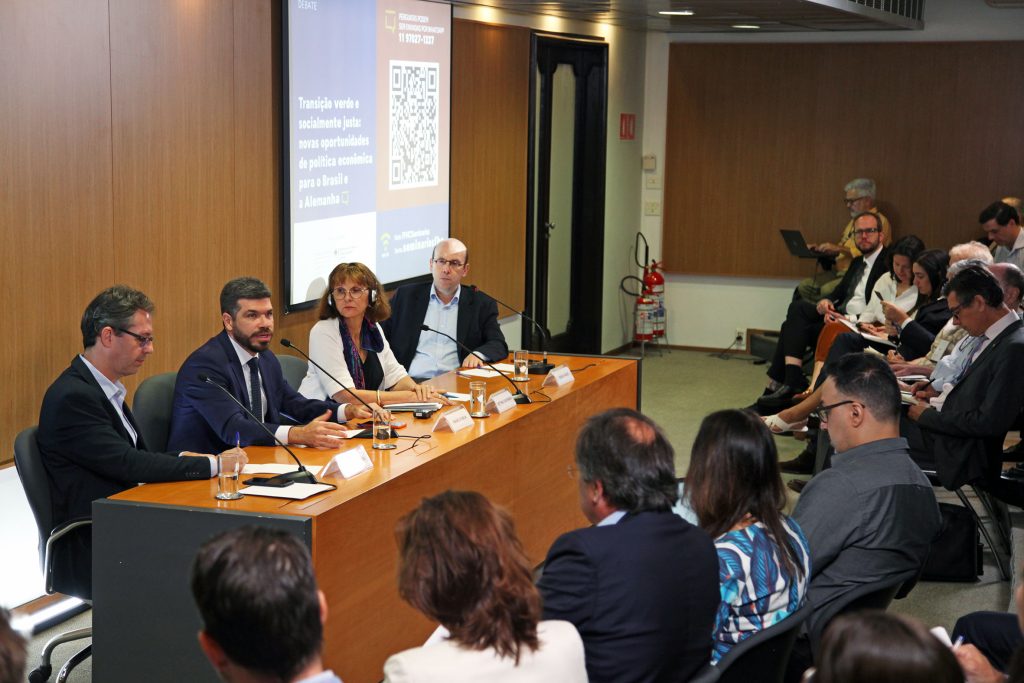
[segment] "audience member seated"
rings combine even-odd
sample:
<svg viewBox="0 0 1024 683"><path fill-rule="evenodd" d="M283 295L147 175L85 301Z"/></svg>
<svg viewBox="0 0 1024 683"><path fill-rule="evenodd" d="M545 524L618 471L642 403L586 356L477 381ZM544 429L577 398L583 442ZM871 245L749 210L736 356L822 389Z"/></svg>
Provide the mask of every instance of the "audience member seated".
<svg viewBox="0 0 1024 683"><path fill-rule="evenodd" d="M909 374L920 374L929 375L941 359L949 353L968 333L956 324L951 316L941 330L937 333L927 354L915 359L905 359L893 351L887 354L887 360L898 377ZM984 244L973 241L966 243L955 245L949 251L950 265L947 271L947 279L951 279L961 268L971 264L987 266L993 263L992 255Z"/></svg>
<svg viewBox="0 0 1024 683"><path fill-rule="evenodd" d="M236 445L275 446L274 434L281 443L335 449L345 430L340 423L350 419L371 417L370 412L357 403L307 399L286 383L277 357L269 348L274 332L273 305L269 288L257 278L240 277L226 283L220 294L221 321L224 329L191 354L180 367L175 384L169 443L172 448L230 447ZM264 421L261 426L240 408L239 402Z"/></svg>
<svg viewBox="0 0 1024 683"><path fill-rule="evenodd" d="M1019 582L1014 594L1017 613L989 612L975 612L959 618L951 637L957 640L963 637L963 643L955 653L966 677L967 683L1002 683L1007 680L1017 683L1024 682L1024 637L1021 632L1024 627L1024 583Z"/></svg>
<svg viewBox="0 0 1024 683"><path fill-rule="evenodd" d="M857 178L846 184L844 202L852 218L842 232L837 243L829 243L809 244L809 248L822 254L826 261L835 260L831 268L826 268L816 275L803 281L798 285L797 295L812 304L823 298L828 297L839 283L853 260L861 254L854 235L854 217L863 212L870 212L879 215L883 231L882 242L887 247L891 241L891 228L885 216L879 213L875 205L876 185L872 179L864 178Z"/></svg>
<svg viewBox="0 0 1024 683"><path fill-rule="evenodd" d="M541 621L541 598L532 580L532 568L515 533L512 517L476 492L449 491L422 501L418 507L400 520L396 533L399 546L399 592L404 600L443 627L444 638L391 656L384 665L385 683L409 681L447 683L481 681L586 683L587 679L583 643L574 625L565 621Z"/></svg>
<svg viewBox="0 0 1024 683"><path fill-rule="evenodd" d="M446 239L435 245L429 263L433 283L409 284L396 289L391 300L392 316L381 324L398 361L416 379L429 378L462 367L471 368L480 367L485 359L493 363L508 356L508 348L498 322L497 304L495 300L473 287L462 287L461 282L469 271L468 247L457 239ZM473 353L440 334L421 330L424 325L453 337Z"/></svg>
<svg viewBox="0 0 1024 683"><path fill-rule="evenodd" d="M947 269L947 253L940 250L927 250L919 254L913 265L915 284L919 294L913 319L886 300L882 302L884 312L899 334L897 352L914 358L927 351L935 335L952 315L941 293ZM821 385L835 360L849 353L860 353L873 348L868 340L859 334L849 331L835 337L829 351L823 371L819 374L817 387L798 404L764 420L775 433L788 431L803 423L821 404ZM782 463L783 472L806 474L812 471L815 458L815 445L813 441L796 459Z"/></svg>
<svg viewBox="0 0 1024 683"><path fill-rule="evenodd" d="M217 459L212 455L188 452L159 453L148 450L128 405L123 378L137 373L154 349L152 314L155 306L143 292L119 284L100 293L86 307L81 322L84 350L46 391L41 406L37 439L40 454L52 486L55 526L76 518L91 518L91 503L142 483L206 479L217 475ZM91 598L91 525L78 528L54 546L53 564L54 584L59 591L83 598Z"/></svg>
<svg viewBox="0 0 1024 683"><path fill-rule="evenodd" d="M578 437L575 454L581 509L594 526L563 534L550 548L539 584L546 619L563 619L575 624L584 642L588 677L592 683L611 681L686 681L709 662L719 594L718 563L713 542L708 535L671 512L678 493L672 447L660 428L644 415L621 407L590 417Z"/></svg>
<svg viewBox="0 0 1024 683"><path fill-rule="evenodd" d="M815 683L963 683L964 675L951 649L932 634L920 622L904 616L876 610L866 610L837 618L827 629L823 637L819 662L814 673L804 679Z"/></svg>
<svg viewBox="0 0 1024 683"><path fill-rule="evenodd" d="M320 299L318 311L319 320L310 331L308 352L311 358L328 371L340 384L311 363L298 391L307 398L321 400L330 397L341 404L352 400L343 386L351 389L367 403L382 405L401 402L430 401L449 403L433 386L416 384L396 359L379 323L390 316L390 307L379 281L369 268L361 263L341 263L332 270L328 279L328 287Z"/></svg>
<svg viewBox="0 0 1024 683"><path fill-rule="evenodd" d="M221 679L229 683L272 681L283 683L342 683L338 677L323 667L321 656L324 623L327 616L327 603L316 582L309 551L297 538L285 532L261 527L243 527L218 535L202 545L192 566L191 589L202 622L198 637L200 647Z"/></svg>
<svg viewBox="0 0 1024 683"><path fill-rule="evenodd" d="M916 460L926 467L934 467L942 484L951 490L971 482L990 480L998 476L1002 455L1002 441L1021 409L1024 398L1024 327L1016 314L1005 305L1003 291L997 278L984 267L970 266L960 270L947 287L948 304L957 322L973 337L978 338L958 378L949 385L949 390L940 394L931 387L916 387L917 404L909 406L902 428Z"/></svg>
<svg viewBox="0 0 1024 683"><path fill-rule="evenodd" d="M11 626L9 613L4 609L0 609L0 683L23 683L27 654L25 640Z"/></svg>
<svg viewBox="0 0 1024 683"><path fill-rule="evenodd" d="M736 644L750 636L783 620L800 607L806 592L810 551L798 523L781 513L787 501L778 466L776 446L768 430L756 415L745 411L725 410L704 417L694 443L686 479L686 496L703 529L714 539L718 555L721 599L716 617L712 663L716 663Z"/></svg>
<svg viewBox="0 0 1024 683"><path fill-rule="evenodd" d="M853 353L838 359L822 387L823 404L819 409L822 428L827 430L836 451L830 468L820 473L806 485L792 515L804 531L811 553L811 574L808 597L815 609L809 618L809 629L816 629L821 615L829 613L830 605L861 585L881 584L922 566L930 544L942 524L933 488L917 465L910 459L907 443L899 434L901 398L895 377L884 360L871 354ZM808 652L805 645L794 649L794 656Z"/></svg>
<svg viewBox="0 0 1024 683"><path fill-rule="evenodd" d="M984 208L979 216L979 221L988 238L996 245L993 255L995 262L1011 262L1020 268L1024 268L1024 230L1021 226L1019 210L1004 201L997 201Z"/></svg>
<svg viewBox="0 0 1024 683"><path fill-rule="evenodd" d="M803 356L807 348L815 343L827 316L835 318L842 316L854 322L867 307L877 280L888 270L887 253L881 242L881 221L875 213L861 213L854 220L854 234L858 247L863 253L855 259L843 279L829 297L822 299L815 305L801 299L791 302L781 329L780 336L768 373L769 385L756 404L758 411L766 415L790 404L793 396L803 391L808 386L802 370Z"/></svg>

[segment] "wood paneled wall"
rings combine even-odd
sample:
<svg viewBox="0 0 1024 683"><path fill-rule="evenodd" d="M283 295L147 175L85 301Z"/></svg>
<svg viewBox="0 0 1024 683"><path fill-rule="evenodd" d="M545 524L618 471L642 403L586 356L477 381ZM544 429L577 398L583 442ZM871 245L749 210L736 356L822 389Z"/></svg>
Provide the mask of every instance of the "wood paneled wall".
<svg viewBox="0 0 1024 683"><path fill-rule="evenodd" d="M471 272L468 279L507 304L522 310L525 298L527 157L529 134L530 29L498 26L460 20L455 22L452 61L452 234L465 242L471 251ZM498 314L503 317L511 312L502 309Z"/></svg>
<svg viewBox="0 0 1024 683"><path fill-rule="evenodd" d="M156 303L156 351L139 374L126 382L132 391L144 377L177 369L188 353L220 329L217 298L224 281L244 273L262 278L274 289L279 312L283 310L280 270L279 166L280 144L279 3L275 0L158 1L114 0L10 0L0 3L0 238L4 250L0 272L8 324L0 368L7 397L0 419L0 462L11 460L14 434L35 422L44 390L81 349L79 319L86 304L102 288L120 282L143 289ZM454 30L452 197L453 232L473 248L471 281L514 306L523 305L529 33L523 29L491 27L459 21ZM312 310L278 317L277 336L304 341L315 319Z"/></svg>
<svg viewBox="0 0 1024 683"><path fill-rule="evenodd" d="M835 240L850 217L842 202L842 187L849 179L864 176L876 179L882 211L893 221L895 235L918 234L929 247L944 248L980 235L976 218L983 206L1005 195L1024 196L1024 42L971 43L744 45L672 45L670 53L664 211L664 256L670 272L746 276L805 277L811 263L789 256L778 234L778 228L800 228L809 241Z"/></svg>

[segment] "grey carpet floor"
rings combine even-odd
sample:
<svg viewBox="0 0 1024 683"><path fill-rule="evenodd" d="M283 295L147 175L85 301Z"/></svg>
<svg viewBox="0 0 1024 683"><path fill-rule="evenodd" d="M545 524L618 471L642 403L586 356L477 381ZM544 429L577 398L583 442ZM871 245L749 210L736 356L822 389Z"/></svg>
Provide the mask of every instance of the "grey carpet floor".
<svg viewBox="0 0 1024 683"><path fill-rule="evenodd" d="M765 382L764 367L734 358L727 360L703 352L665 350L649 352L643 364L642 410L663 427L675 449L677 472L684 475L688 466L690 448L703 417L713 411L726 408L740 408L751 404L761 392ZM985 573L979 582L970 584L921 582L907 598L893 603L891 610L916 617L930 627L940 625L950 630L958 616L977 610L1008 610L1010 600L1010 584L1000 580L990 554L986 551ZM86 612L72 620L36 636L30 644L30 668L35 666L43 644L53 634L91 624L91 612ZM803 449L804 444L790 437L776 437L780 458L788 459ZM55 652L55 669L82 646L77 643L60 646ZM91 662L87 662L68 678L73 683L84 683L91 680ZM1024 534L1015 534L1014 558L1024 557L1019 551ZM939 499L955 502L954 496L942 492ZM796 494L792 494L791 505L796 502Z"/></svg>

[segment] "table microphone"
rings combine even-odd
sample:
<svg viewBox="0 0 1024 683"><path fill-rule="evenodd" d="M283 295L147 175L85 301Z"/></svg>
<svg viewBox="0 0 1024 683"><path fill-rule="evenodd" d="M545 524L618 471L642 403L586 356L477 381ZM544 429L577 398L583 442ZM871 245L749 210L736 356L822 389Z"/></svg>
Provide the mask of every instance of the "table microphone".
<svg viewBox="0 0 1024 683"><path fill-rule="evenodd" d="M528 404L533 402L527 395L523 393L515 382L491 363L484 359L480 359L492 369L508 381L517 392L512 397L517 404ZM461 348L467 351L467 353L472 354L472 350L467 346L452 336L423 324L420 328L422 331L433 332L449 339L455 343Z"/></svg>
<svg viewBox="0 0 1024 683"><path fill-rule="evenodd" d="M472 290L493 299L497 303L529 321L539 330L543 357L542 361L533 361L528 364L528 374L543 374L545 375L553 369L554 365L548 362L548 352L546 346L550 346L550 337L546 329L535 320L524 312L520 311L484 292L474 285L466 285Z"/></svg>
<svg viewBox="0 0 1024 683"><path fill-rule="evenodd" d="M350 388L346 386L310 357L301 349L296 346L287 339L284 338L280 340L280 344L285 347L296 351L331 379L339 385L350 395L370 411L371 415L377 413L369 404L360 397Z"/></svg>
<svg viewBox="0 0 1024 683"><path fill-rule="evenodd" d="M233 401L264 430L267 434L271 436L277 444L286 450L295 461L299 469L295 472L283 473L270 478L265 481L265 485L272 486L281 486L296 482L314 484L320 484L313 474L309 472L291 450L282 442L275 435L255 414L223 386L205 374L199 374L198 379L219 389Z"/></svg>

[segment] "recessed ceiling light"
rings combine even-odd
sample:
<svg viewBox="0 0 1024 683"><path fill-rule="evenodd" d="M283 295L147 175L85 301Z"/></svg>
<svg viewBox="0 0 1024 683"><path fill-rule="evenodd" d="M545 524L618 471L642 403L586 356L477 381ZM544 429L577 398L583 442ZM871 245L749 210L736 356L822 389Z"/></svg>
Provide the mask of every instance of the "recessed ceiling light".
<svg viewBox="0 0 1024 683"><path fill-rule="evenodd" d="M757 25L747 24L736 24L731 27L737 29L758 29L761 27Z"/></svg>
<svg viewBox="0 0 1024 683"><path fill-rule="evenodd" d="M672 16L690 16L694 15L694 10L668 10L666 11L661 11L657 12L661 15Z"/></svg>

